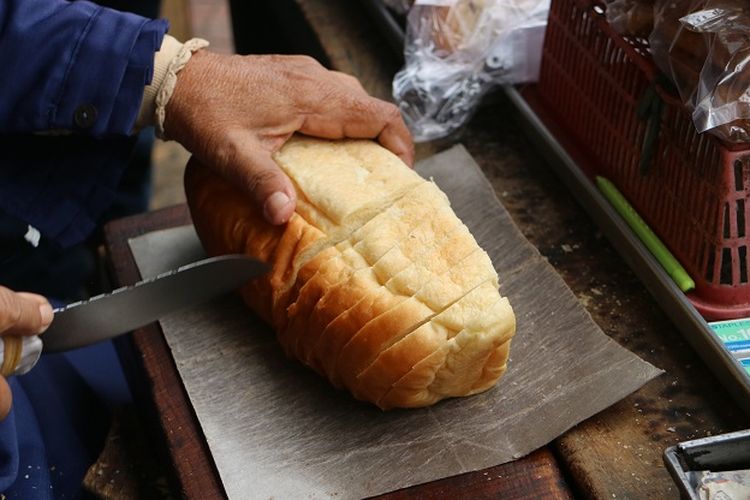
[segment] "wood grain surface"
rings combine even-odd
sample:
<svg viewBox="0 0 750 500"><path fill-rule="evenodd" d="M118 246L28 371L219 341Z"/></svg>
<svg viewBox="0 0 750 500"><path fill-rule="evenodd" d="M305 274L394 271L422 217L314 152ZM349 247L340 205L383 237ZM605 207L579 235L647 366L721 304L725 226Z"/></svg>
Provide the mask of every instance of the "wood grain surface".
<svg viewBox="0 0 750 500"><path fill-rule="evenodd" d="M550 261L606 333L621 344L667 372L636 393L566 433L552 447L578 494L595 498L677 498L678 492L662 463L662 450L680 441L739 429L748 426L745 418L697 355L693 352L629 269L522 135L513 108L500 96L491 96L466 128L449 139L419 147L418 151L433 151L453 142L462 142L480 165L522 232ZM364 87L381 96L398 67L383 40L357 4L343 0L296 0L327 52L333 68L352 73L363 81ZM364 61L368 71L358 72ZM379 65L380 71L372 70L371 65Z"/></svg>
<svg viewBox="0 0 750 500"><path fill-rule="evenodd" d="M541 499L560 500L573 498L563 478L559 472L554 458L548 449L543 448L521 460L479 471L440 480L375 497L379 500L434 500L468 498L475 500L490 499Z"/></svg>

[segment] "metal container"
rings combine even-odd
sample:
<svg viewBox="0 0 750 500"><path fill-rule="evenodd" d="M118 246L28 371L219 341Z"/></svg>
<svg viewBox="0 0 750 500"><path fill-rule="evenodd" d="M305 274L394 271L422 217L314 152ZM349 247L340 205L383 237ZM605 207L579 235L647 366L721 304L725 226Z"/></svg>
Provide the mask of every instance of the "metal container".
<svg viewBox="0 0 750 500"><path fill-rule="evenodd" d="M714 472L750 469L750 429L683 442L677 445L666 449L663 457L666 467L680 490L682 497L693 500L700 500L697 491L699 478L696 472L709 470Z"/></svg>

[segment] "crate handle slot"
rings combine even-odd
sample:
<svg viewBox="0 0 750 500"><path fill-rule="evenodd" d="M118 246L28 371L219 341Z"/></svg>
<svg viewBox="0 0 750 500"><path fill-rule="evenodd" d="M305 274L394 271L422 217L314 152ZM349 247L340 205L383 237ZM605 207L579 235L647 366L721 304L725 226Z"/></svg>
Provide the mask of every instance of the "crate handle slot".
<svg viewBox="0 0 750 500"><path fill-rule="evenodd" d="M664 103L656 89L656 82L653 83L647 87L638 105L637 111L637 115L640 120L647 122L646 133L641 152L639 163L639 170L641 175L647 175L653 161L653 157L657 149L659 136L661 131L662 115L664 107Z"/></svg>

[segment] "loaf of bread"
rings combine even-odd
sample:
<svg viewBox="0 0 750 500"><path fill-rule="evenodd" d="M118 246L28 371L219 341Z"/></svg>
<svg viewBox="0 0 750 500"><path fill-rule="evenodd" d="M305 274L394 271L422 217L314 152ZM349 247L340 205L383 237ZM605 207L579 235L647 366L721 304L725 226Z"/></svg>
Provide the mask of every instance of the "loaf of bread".
<svg viewBox="0 0 750 500"><path fill-rule="evenodd" d="M447 6L429 6L434 17L431 21L432 33L432 39L437 47L449 54L459 50L465 49L476 29L484 10L489 7L487 0L458 0Z"/></svg>
<svg viewBox="0 0 750 500"><path fill-rule="evenodd" d="M498 293L498 277L490 260L463 223L455 216L444 193L432 182L422 178L387 150L370 140L327 141L294 136L274 158L294 183L298 196L297 210L285 226L272 226L264 221L259 210L239 190L192 159L185 173L186 191L196 231L209 254L244 253L271 264L272 271L244 287L241 294L248 305L273 327L285 352L362 400L371 402L382 408L426 406L444 398L478 393L492 387L504 372L516 321L508 300Z"/></svg>

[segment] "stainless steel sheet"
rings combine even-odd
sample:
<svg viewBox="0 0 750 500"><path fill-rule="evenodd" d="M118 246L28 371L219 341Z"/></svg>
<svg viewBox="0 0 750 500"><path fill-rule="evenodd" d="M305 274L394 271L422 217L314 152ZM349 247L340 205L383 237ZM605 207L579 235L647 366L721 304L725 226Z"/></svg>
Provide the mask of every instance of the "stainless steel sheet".
<svg viewBox="0 0 750 500"><path fill-rule="evenodd" d="M518 329L511 348L509 371L496 387L478 396L444 401L430 408L384 412L354 400L282 353L271 331L246 309L234 294L160 321L229 498L360 498L511 461L544 445L573 426L625 397L661 372L606 337L552 267L520 233L475 162L460 145L425 160L416 167L423 176L432 177L448 195L455 210L493 260L501 279L501 292L509 297L517 316ZM182 255L195 261L200 245L191 226L147 234L129 243L144 277L178 265Z"/></svg>

